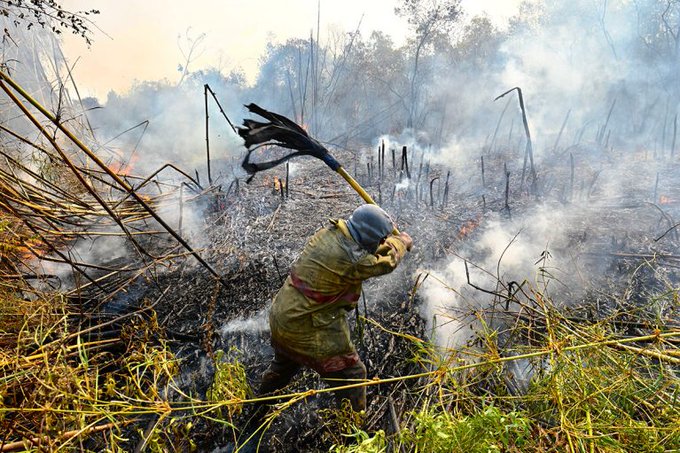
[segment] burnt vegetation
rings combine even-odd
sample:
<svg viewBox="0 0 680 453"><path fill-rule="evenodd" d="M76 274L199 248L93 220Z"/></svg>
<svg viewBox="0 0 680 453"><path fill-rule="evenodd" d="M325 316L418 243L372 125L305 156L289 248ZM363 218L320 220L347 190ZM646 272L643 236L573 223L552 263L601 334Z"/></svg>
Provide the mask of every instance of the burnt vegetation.
<svg viewBox="0 0 680 453"><path fill-rule="evenodd" d="M677 147L678 75L677 59L680 1L527 3L504 31L485 18L466 18L457 1L408 1L399 6L413 28L410 42L397 48L384 33L352 33L321 43L318 34L268 46L257 81L248 86L239 71L189 70L190 56L181 65L180 83L143 82L124 95L111 93L106 100L82 99L50 27L62 27L87 35L87 21L76 22L54 2L7 3L7 26L30 12L45 30L22 30L6 46L0 76L0 451L48 450L87 451L237 451L245 444L244 429L259 398L252 392L273 353L268 341L267 308L307 239L330 218L345 217L361 202L354 190L317 158L300 156L252 177L241 169L246 151L230 120L250 115L240 106L254 102L292 118L325 147L414 240L415 248L394 273L366 283L358 309L350 314L354 341L368 370L368 407L365 415L334 407L332 396L313 372L302 372L277 400L252 439L264 451L472 451L662 452L680 450L679 246L680 166ZM284 157L290 150L267 146L249 152L250 164ZM571 69L575 60L587 63L578 71ZM581 84L563 84L573 75Z"/></svg>

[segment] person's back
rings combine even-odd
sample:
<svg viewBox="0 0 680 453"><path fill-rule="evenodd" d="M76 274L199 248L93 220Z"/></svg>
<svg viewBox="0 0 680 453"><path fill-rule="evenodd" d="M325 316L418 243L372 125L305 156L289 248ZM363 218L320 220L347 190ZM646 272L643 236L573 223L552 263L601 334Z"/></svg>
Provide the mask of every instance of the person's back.
<svg viewBox="0 0 680 453"><path fill-rule="evenodd" d="M275 297L270 314L270 325L275 357L270 367L264 375L259 394L269 393L286 386L302 365L310 367L335 386L343 384L337 379L365 379L366 371L351 341L346 313L355 308L361 292L362 282L369 278L393 271L412 244L411 238L405 233L391 235L393 224L388 215L375 205L365 205L357 208L347 222L340 220L331 221L331 225L320 230L311 238L292 267L290 275ZM365 387L337 392L338 399L348 398L356 411L365 409Z"/></svg>

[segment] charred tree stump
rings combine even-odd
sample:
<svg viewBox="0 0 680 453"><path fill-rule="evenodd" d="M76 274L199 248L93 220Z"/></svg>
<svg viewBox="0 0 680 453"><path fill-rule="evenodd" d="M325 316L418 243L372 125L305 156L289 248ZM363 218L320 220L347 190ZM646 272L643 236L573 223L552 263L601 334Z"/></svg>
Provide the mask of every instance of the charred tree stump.
<svg viewBox="0 0 680 453"><path fill-rule="evenodd" d="M506 179L505 190L505 203L504 207L509 217L511 214L509 205L509 201L510 179L510 173L507 169L507 163L505 163L504 166L504 170Z"/></svg>
<svg viewBox="0 0 680 453"><path fill-rule="evenodd" d="M396 160L395 149L391 149L392 160L393 168L393 173L396 177Z"/></svg>
<svg viewBox="0 0 680 453"><path fill-rule="evenodd" d="M403 146L402 151L402 163L401 170L403 171L405 170L406 175L408 179L411 179L410 171L409 170L408 159L407 146Z"/></svg>
<svg viewBox="0 0 680 453"><path fill-rule="evenodd" d="M450 169L447 173L444 190L441 208L441 210L443 210L447 204L448 200L449 187Z"/></svg>
<svg viewBox="0 0 680 453"><path fill-rule="evenodd" d="M484 188L486 187L485 178L485 171L484 158L482 154L481 159L481 173L482 187Z"/></svg>
<svg viewBox="0 0 680 453"><path fill-rule="evenodd" d="M382 166L381 159L380 146L378 146L377 148L377 152L378 170L378 181L381 177L381 175L382 169L381 171Z"/></svg>
<svg viewBox="0 0 680 453"><path fill-rule="evenodd" d="M381 164L380 175L381 181L384 176L385 162L385 144L383 139L381 146Z"/></svg>
<svg viewBox="0 0 680 453"><path fill-rule="evenodd" d="M285 188L285 194L286 198L289 198L289 177L290 175L289 162L286 162L286 169Z"/></svg>
<svg viewBox="0 0 680 453"><path fill-rule="evenodd" d="M437 177L432 178L430 181L430 207L434 207L434 206L433 185L435 181L439 179L438 175Z"/></svg>

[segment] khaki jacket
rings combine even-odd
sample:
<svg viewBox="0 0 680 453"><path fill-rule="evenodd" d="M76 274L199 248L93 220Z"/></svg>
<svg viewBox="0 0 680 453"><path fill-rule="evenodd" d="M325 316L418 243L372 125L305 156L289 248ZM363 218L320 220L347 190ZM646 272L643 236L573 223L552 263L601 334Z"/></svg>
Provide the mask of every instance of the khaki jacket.
<svg viewBox="0 0 680 453"><path fill-rule="evenodd" d="M406 252L406 245L398 236L389 236L373 255L368 253L352 239L344 220L331 220L331 225L320 230L311 238L294 264L283 286L275 296L269 318L273 345L278 350L292 359L321 372L339 371L358 362L356 350L350 339L346 313L355 307L360 296L363 281L371 277L386 274L395 269Z"/></svg>

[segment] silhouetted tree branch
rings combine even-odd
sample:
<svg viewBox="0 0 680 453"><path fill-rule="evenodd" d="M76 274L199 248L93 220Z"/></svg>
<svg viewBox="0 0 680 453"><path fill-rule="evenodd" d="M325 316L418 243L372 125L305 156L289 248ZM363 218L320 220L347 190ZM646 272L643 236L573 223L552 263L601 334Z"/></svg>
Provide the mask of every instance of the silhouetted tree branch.
<svg viewBox="0 0 680 453"><path fill-rule="evenodd" d="M60 34L65 31L69 31L84 38L87 43L91 44L90 33L91 23L87 16L99 14L99 10L74 11L65 10L57 0L0 0L0 15L7 17L16 27L24 26L29 30L36 25L42 28L49 28L56 34ZM9 35L10 31L5 28L4 34Z"/></svg>

